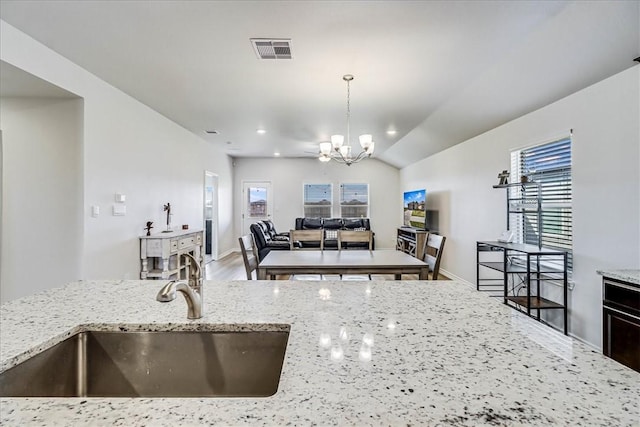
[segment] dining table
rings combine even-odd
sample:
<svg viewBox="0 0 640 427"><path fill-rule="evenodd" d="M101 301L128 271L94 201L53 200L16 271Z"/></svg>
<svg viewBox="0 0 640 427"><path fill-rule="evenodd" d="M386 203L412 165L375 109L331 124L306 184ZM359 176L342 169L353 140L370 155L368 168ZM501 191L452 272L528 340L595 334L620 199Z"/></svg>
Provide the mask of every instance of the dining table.
<svg viewBox="0 0 640 427"><path fill-rule="evenodd" d="M277 275L318 274L324 275L335 274L347 275L356 274L393 274L396 281L401 279L402 274L416 274L420 280L427 280L429 268L425 262L403 252L395 250L292 250L288 251L270 251L258 265L258 280L264 280L269 279L274 280Z"/></svg>

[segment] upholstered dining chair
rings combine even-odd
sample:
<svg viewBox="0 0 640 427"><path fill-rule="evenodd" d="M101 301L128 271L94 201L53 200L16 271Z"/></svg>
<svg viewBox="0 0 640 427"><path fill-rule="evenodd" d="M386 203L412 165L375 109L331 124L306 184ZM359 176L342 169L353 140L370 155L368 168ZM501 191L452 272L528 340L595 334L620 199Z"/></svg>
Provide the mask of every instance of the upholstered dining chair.
<svg viewBox="0 0 640 427"><path fill-rule="evenodd" d="M324 230L320 229L313 230L290 230L290 250L301 249L309 249L324 250ZM310 243L313 245L306 246L304 245L305 241L306 243Z"/></svg>
<svg viewBox="0 0 640 427"><path fill-rule="evenodd" d="M240 246L244 262L246 272L247 276L247 280L252 280L252 272L256 270L256 279L257 279L259 259L258 257L258 253L254 238L252 233L242 236L239 239Z"/></svg>
<svg viewBox="0 0 640 427"><path fill-rule="evenodd" d="M373 244L373 233L369 230L358 231L352 230L338 230L338 250L349 250L348 243L368 243L368 250L372 250ZM340 280L371 280L371 275L346 275L340 274ZM364 248L358 247L350 249L361 250Z"/></svg>
<svg viewBox="0 0 640 427"><path fill-rule="evenodd" d="M438 280L438 277L441 259L446 239L447 238L443 236L430 233L425 241L423 253L423 261L429 265L429 269L431 276L431 280Z"/></svg>
<svg viewBox="0 0 640 427"><path fill-rule="evenodd" d="M290 250L324 250L324 230L320 229L307 229L305 230L290 230ZM323 276L315 274L298 274L290 276L290 280L323 280ZM308 246L304 244L308 242Z"/></svg>
<svg viewBox="0 0 640 427"><path fill-rule="evenodd" d="M372 250L373 242L372 231L368 230L363 231L345 230L338 230L338 250L348 249L348 244L343 247L343 243L357 242L358 243L368 243L368 250Z"/></svg>

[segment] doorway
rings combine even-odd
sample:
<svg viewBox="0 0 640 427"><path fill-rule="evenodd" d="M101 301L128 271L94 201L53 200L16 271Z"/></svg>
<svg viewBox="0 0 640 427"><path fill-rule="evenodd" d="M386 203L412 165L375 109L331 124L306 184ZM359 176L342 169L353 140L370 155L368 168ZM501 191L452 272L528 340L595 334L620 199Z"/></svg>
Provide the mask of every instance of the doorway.
<svg viewBox="0 0 640 427"><path fill-rule="evenodd" d="M271 182L265 181L243 181L242 204L242 235L250 233L250 225L258 221L272 218L273 210L273 201L271 186Z"/></svg>
<svg viewBox="0 0 640 427"><path fill-rule="evenodd" d="M218 175L209 171L204 171L204 215L204 228L205 232L204 251L205 264L213 260L218 260Z"/></svg>

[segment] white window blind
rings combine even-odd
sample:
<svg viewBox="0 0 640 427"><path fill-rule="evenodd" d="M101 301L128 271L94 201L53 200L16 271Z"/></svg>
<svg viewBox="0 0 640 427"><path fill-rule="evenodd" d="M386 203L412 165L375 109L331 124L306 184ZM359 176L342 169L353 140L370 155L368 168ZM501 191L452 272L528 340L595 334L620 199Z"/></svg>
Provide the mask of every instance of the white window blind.
<svg viewBox="0 0 640 427"><path fill-rule="evenodd" d="M343 218L361 218L368 217L369 203L369 186L365 183L348 183L340 185L340 216Z"/></svg>
<svg viewBox="0 0 640 427"><path fill-rule="evenodd" d="M521 243L536 244L540 243L545 247L565 250L569 252L568 258L569 270L572 270L572 215L571 138L567 137L556 141L517 151L512 152L511 159L511 172L514 182L524 175L531 182L539 183L539 185L518 186L510 188L512 198L521 197L524 202L522 214L510 214L510 223L511 229ZM538 224L538 216L535 202L538 198L538 190L541 203L541 220Z"/></svg>
<svg viewBox="0 0 640 427"><path fill-rule="evenodd" d="M303 184L303 191L304 217L312 217L331 218L332 206L332 184Z"/></svg>

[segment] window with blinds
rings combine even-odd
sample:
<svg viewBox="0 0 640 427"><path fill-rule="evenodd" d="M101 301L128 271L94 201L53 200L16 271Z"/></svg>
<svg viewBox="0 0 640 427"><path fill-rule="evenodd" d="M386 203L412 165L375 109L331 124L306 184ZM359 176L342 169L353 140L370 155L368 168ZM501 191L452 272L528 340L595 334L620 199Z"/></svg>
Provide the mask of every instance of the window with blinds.
<svg viewBox="0 0 640 427"><path fill-rule="evenodd" d="M369 197L369 189L368 184L360 183L349 184L340 184L340 216L343 218L364 218L369 216L368 213L369 205L368 201Z"/></svg>
<svg viewBox="0 0 640 427"><path fill-rule="evenodd" d="M332 214L332 184L303 184L303 197L304 217L312 217L331 218Z"/></svg>
<svg viewBox="0 0 640 427"><path fill-rule="evenodd" d="M556 141L512 152L511 157L511 175L515 183L523 176L527 177L529 182L539 183L511 187L510 198L521 200L520 213L510 213L510 220L511 230L520 243L539 244L545 247L565 250L569 251L568 262L569 270L572 270L572 213L571 138L567 137ZM541 204L541 210L540 221L538 221L537 202L539 197Z"/></svg>

